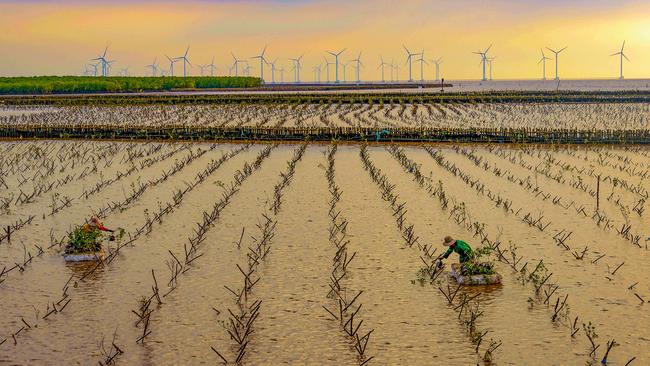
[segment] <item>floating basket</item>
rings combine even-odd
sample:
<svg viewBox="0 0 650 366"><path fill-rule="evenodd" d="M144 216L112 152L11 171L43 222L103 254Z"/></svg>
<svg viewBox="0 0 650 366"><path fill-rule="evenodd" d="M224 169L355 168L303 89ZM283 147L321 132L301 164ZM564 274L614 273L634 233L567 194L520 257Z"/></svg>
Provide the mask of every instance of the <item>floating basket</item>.
<svg viewBox="0 0 650 366"><path fill-rule="evenodd" d="M497 273L489 275L462 275L461 269L461 265L457 263L451 264L451 277L455 279L458 284L463 285L490 285L497 284L501 283L501 275Z"/></svg>
<svg viewBox="0 0 650 366"><path fill-rule="evenodd" d="M65 262L76 262L95 261L99 261L105 259L105 253L103 249L95 252L77 253L71 254L65 253L63 254Z"/></svg>

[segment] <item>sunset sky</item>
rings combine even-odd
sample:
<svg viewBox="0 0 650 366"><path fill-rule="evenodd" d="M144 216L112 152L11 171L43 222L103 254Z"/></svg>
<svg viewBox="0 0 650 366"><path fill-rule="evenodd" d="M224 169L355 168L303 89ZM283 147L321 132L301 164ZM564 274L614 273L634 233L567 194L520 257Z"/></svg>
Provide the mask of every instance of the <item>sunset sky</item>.
<svg viewBox="0 0 650 366"><path fill-rule="evenodd" d="M193 64L208 64L214 55L219 74L224 74L225 63L232 64L231 50L240 58L255 56L268 43L267 58L285 66L285 80L289 78L290 61L286 58L305 54L302 80L313 79L312 67L323 61L324 51L348 48L341 60L348 61L362 51L362 79L379 79L379 55L400 65L400 79L408 77L403 44L415 51L424 49L426 59L444 57L441 72L446 79L478 79L481 75L478 56L470 53L493 45L490 55L495 58L493 74L495 79L529 79L541 77L540 47L568 48L560 57L560 76L564 78L617 78L619 59L608 55L619 51L623 39L627 41L625 51L631 61L624 64L625 78L650 78L650 1L605 0L483 0L398 0L247 0L161 1L145 0L89 1L43 0L13 1L0 0L0 76L58 74L80 74L88 60L98 56L109 43L109 58L117 60L113 72L128 65L130 73L140 75L147 73L145 66L157 56L163 67L169 68L164 55L180 56L187 45L191 45L189 56ZM425 66L425 78L431 79L435 76L433 66ZM554 76L553 60L547 63L547 76ZM259 62L252 61L254 75L259 75ZM353 70L348 66L348 79ZM191 73L199 74L196 66ZM270 68L265 76L270 77Z"/></svg>

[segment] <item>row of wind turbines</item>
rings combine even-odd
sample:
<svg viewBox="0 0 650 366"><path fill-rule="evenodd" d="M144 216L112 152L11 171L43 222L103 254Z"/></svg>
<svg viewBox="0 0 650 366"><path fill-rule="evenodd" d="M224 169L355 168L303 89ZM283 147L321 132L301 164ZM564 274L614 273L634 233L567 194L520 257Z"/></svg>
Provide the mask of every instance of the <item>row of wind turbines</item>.
<svg viewBox="0 0 650 366"><path fill-rule="evenodd" d="M347 68L349 64L353 67L355 82L361 83L361 68L366 67L361 60L361 51L356 58L344 62L339 59L347 49L345 48L337 52L333 51L325 51L326 55L333 57L333 61L324 55L323 61L312 68L315 82L322 82L321 74L324 67L326 71L326 83L340 83L339 66L343 67L343 82L347 82ZM250 76L251 66L248 60L259 59L260 67L260 78L265 81L264 74L265 66L270 67L271 75L271 83L276 83L276 71L280 73L280 82L284 83L284 66L276 67L277 58L270 62L266 57L267 46L265 46L259 55L253 56L248 59L240 59L232 52L233 63L225 66L230 76ZM427 60L424 55L424 50L417 52L413 52L403 45L406 56L405 65L408 65L408 82L414 82L413 73L413 63L419 63L420 82L424 82L424 65L432 65L428 62L435 64L435 81L440 81L440 66L443 58L431 59ZM182 56L174 57L165 56L169 62L169 68L165 69L160 66L156 57L151 64L144 66L150 70L151 76L174 76L174 64L182 61L183 69L183 77L188 77L188 66L192 67L188 54L190 49L189 44ZM102 54L90 60L98 63L85 64L84 75L91 76L109 76L113 65L117 60L109 60L107 56L108 50L108 45ZM392 60L388 64L381 55L378 68L381 72L381 82L394 82L399 80L399 64ZM481 59L479 64L482 69L482 81L492 80L492 64L496 57L491 57L487 54L491 50L492 44L483 51L479 50L473 53L479 55ZM297 57L287 59L292 62L293 82L301 83L302 62L304 54ZM217 68L214 63L214 56L209 64L197 65L200 70L201 76L214 76ZM555 80L559 80L559 55L568 48L566 46L558 50L547 47L545 48L554 54L555 68ZM624 52L625 41L623 41L620 51L609 56L620 56L620 66L619 79L623 79L623 60L631 61ZM554 60L546 56L544 49L540 49L542 58L537 63L542 65L542 80L547 80L546 61ZM120 69L119 76L129 76L128 67ZM330 66L334 66L334 80L330 80ZM391 77L387 80L385 71L388 67Z"/></svg>

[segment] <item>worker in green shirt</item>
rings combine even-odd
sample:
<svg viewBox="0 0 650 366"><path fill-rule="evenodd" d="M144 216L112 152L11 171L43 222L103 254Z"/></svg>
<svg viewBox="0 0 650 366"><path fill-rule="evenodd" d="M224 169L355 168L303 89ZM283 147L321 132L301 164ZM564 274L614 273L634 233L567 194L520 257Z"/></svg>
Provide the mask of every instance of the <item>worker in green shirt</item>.
<svg viewBox="0 0 650 366"><path fill-rule="evenodd" d="M447 259L452 252L456 252L459 256L460 263L463 264L473 259L473 253L471 248L466 242L459 240L455 240L450 236L445 236L443 244L444 246L448 247L447 251L442 255L441 259Z"/></svg>

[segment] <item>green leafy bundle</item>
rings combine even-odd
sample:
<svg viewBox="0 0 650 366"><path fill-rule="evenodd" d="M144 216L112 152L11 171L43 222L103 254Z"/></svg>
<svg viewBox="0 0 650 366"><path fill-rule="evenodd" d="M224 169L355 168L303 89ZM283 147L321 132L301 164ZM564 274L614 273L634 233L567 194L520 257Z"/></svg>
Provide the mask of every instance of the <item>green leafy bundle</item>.
<svg viewBox="0 0 650 366"><path fill-rule="evenodd" d="M85 228L81 226L74 229L68 236L68 243L65 249L65 254L76 254L96 252L101 250L101 246L102 232L96 227Z"/></svg>

